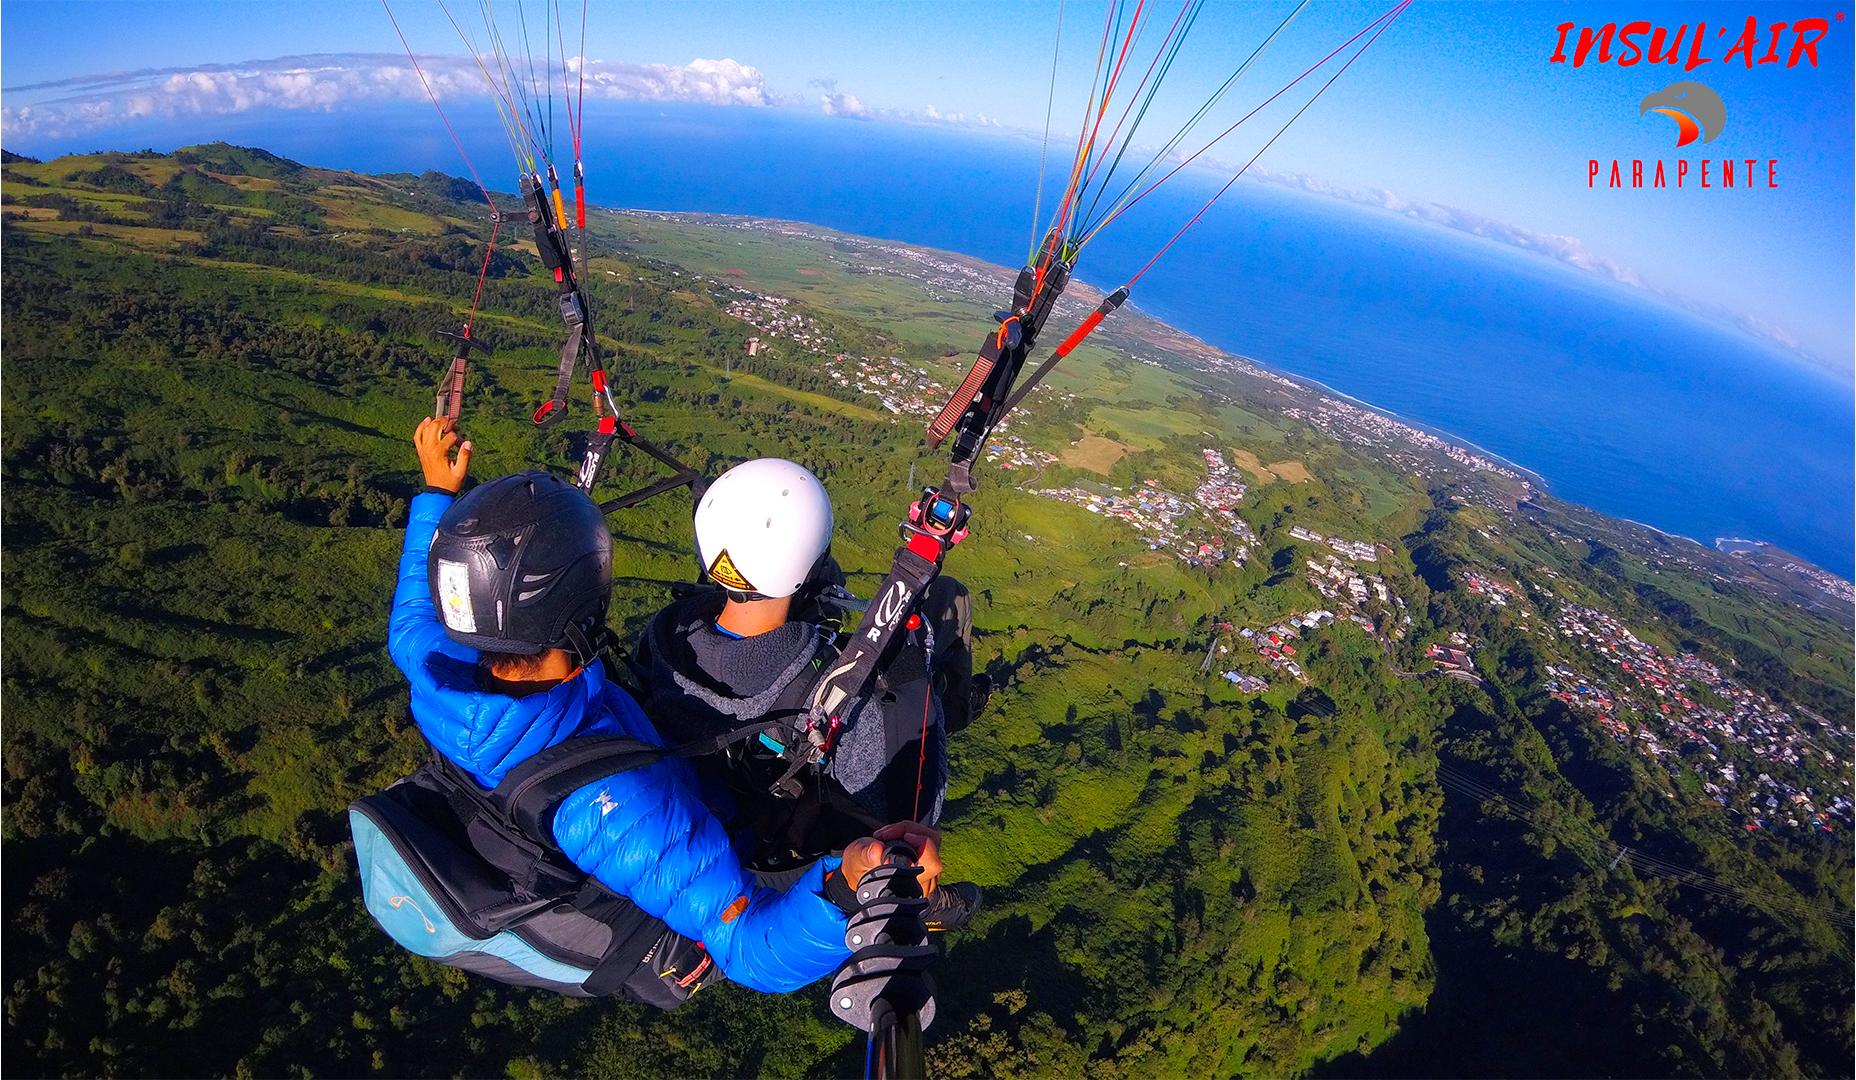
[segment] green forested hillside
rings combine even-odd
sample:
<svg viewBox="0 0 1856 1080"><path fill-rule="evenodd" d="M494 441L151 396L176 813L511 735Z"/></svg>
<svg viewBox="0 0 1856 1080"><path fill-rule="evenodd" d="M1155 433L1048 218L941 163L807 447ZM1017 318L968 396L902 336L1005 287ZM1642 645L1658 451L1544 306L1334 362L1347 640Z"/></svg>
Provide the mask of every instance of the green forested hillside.
<svg viewBox="0 0 1856 1080"><path fill-rule="evenodd" d="M955 742L947 827L950 871L988 887L981 919L948 941L929 1062L938 1075L1849 1074L1851 1039L1849 789L1850 650L1845 630L1729 576L1712 577L1538 499L1516 510L1510 479L1348 442L1297 417L1316 407L1303 389L1207 366L1205 354L1137 322L1090 348L1020 424L975 499L977 530L949 561L978 597L978 657L1001 685L986 713ZM349 800L407 772L423 751L384 649L386 602L407 501L420 487L409 446L482 259L483 208L446 177L368 177L303 167L258 151L211 145L170 155L115 154L5 165L4 420L4 1039L10 1069L29 1075L813 1075L854 1073L862 1050L814 992L775 999L724 986L669 1016L494 987L397 952L361 910L343 811ZM857 383L857 364L902 364L946 385L987 314L985 271L935 268L856 238L600 214L589 281L599 327L636 426L711 472L751 454L781 453L818 470L838 504L838 556L865 590L886 567L913 466L934 461L894 391ZM525 419L547 392L560 333L551 283L519 242L496 252L478 329L499 351L473 367L466 414L479 475L572 461L587 408L544 435ZM1768 763L1763 745L1678 743L1655 703L1565 625L1598 625L1602 610L1673 664L1728 673L1687 697L1786 713L1799 738L1834 753ZM615 622L634 630L693 571L687 498L679 492L617 517ZM1812 804L1767 810L1765 788L1708 793L1724 763L1769 771ZM1211 451L1246 488L1227 519L1193 499ZM1088 499L1161 506L1169 493L1184 510L1145 532ZM1323 576L1342 550L1290 530L1357 540L1374 558ZM1463 648L1473 669L1446 678L1429 647ZM651 472L625 459L607 483L615 494ZM1270 661L1258 648L1273 626L1295 651ZM1514 591L1499 608L1471 575ZM1185 557L1216 535L1228 557ZM1350 599L1348 573L1385 590ZM1223 672L1266 681L1246 693Z"/></svg>

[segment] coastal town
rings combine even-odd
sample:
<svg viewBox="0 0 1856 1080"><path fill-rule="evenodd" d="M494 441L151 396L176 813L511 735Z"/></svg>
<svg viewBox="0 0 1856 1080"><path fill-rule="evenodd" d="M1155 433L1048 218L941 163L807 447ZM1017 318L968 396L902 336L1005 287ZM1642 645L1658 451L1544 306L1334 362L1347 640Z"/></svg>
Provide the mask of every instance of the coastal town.
<svg viewBox="0 0 1856 1080"><path fill-rule="evenodd" d="M1428 480L1448 479L1436 457L1440 456L1472 472L1492 473L1518 484L1517 500L1525 500L1531 492L1532 482L1516 469L1382 413L1325 396L1318 396L1312 409L1290 406L1283 408L1284 415L1306 422L1339 441L1376 449L1399 469ZM1510 503L1498 500L1488 504L1504 510L1513 509Z"/></svg>
<svg viewBox="0 0 1856 1080"><path fill-rule="evenodd" d="M1296 539L1329 546L1339 555L1355 561L1376 561L1382 547L1371 543L1351 540L1337 536L1329 537L1298 525L1291 528L1290 535ZM1384 549L1389 553L1390 549Z"/></svg>
<svg viewBox="0 0 1856 1080"><path fill-rule="evenodd" d="M738 286L722 284L719 289L726 313L749 324L766 336L782 338L811 351L820 352L830 348L831 342L814 320L796 309L789 298L763 294ZM749 354L756 355L759 351L759 339L750 339Z"/></svg>
<svg viewBox="0 0 1856 1080"><path fill-rule="evenodd" d="M717 283L725 313L752 326L761 335L749 339L745 350L750 359L764 353L775 340L786 341L825 359L825 370L833 383L847 393L865 396L890 413L921 418L933 417L950 393L927 369L894 356L862 356L834 350L835 343L814 320L796 308L789 298L759 293L733 284Z"/></svg>
<svg viewBox="0 0 1856 1080"><path fill-rule="evenodd" d="M1709 799L1738 816L1746 828L1849 828L1851 821L1848 750L1853 734L1849 727L1797 716L1723 673L1718 666L1692 653L1671 654L1646 642L1608 613L1567 602L1558 609L1553 626L1560 637L1577 648L1590 666L1586 671L1566 664L1548 665L1548 690L1554 698L1588 715L1616 741L1632 747L1675 779L1692 772ZM1840 777L1842 783L1826 787L1822 778Z"/></svg>
<svg viewBox="0 0 1856 1080"><path fill-rule="evenodd" d="M1228 623L1219 625L1220 634L1231 633L1253 650L1261 662L1274 671L1307 685L1309 678L1298 658L1300 641L1335 622L1351 622L1389 651L1392 641L1402 638L1412 621L1404 612L1403 601L1387 593L1382 582L1377 582L1377 591L1383 605L1379 620L1351 599L1351 595L1334 597L1345 615L1323 608L1293 613L1266 626L1234 628ZM1226 670L1221 677L1245 693L1257 693L1269 687L1267 680L1236 670ZM1214 647L1218 655L1228 654L1229 649L1215 634ZM1213 654L1209 653L1202 673L1210 670Z"/></svg>
<svg viewBox="0 0 1856 1080"><path fill-rule="evenodd" d="M1464 586L1470 594L1481 597L1496 608L1507 608L1515 598L1515 588L1509 584L1470 570L1464 576Z"/></svg>
<svg viewBox="0 0 1856 1080"><path fill-rule="evenodd" d="M1033 474L1027 482L1034 482L1043 470L1059 461L1058 455L1030 446L1023 438L1004 429L1009 425L1002 423L992 439L988 442L985 452L990 464L1007 471L1027 471Z"/></svg>
<svg viewBox="0 0 1856 1080"><path fill-rule="evenodd" d="M892 356L878 358L854 356L846 353L834 353L827 357L827 369L833 382L839 386L874 399L887 412L926 419L934 416L945 402L950 391L934 379L927 370Z"/></svg>
<svg viewBox="0 0 1856 1080"><path fill-rule="evenodd" d="M1190 566L1207 567L1226 563L1241 564L1252 556L1259 545L1253 529L1235 512L1248 490L1238 473L1218 450L1207 448L1200 451L1208 476L1189 496L1170 492L1150 478L1128 491L1109 484L1093 485L1100 490L1078 487L1028 489L1035 494L1080 507L1092 513L1124 522L1140 533L1150 550L1171 552Z"/></svg>
<svg viewBox="0 0 1856 1080"><path fill-rule="evenodd" d="M1337 553L1320 555L1304 559L1305 581L1334 607L1295 612L1263 627L1235 629L1228 623L1219 624L1219 633L1234 633L1273 671L1307 684L1309 678L1298 658L1297 642L1338 621L1354 624L1390 654L1394 643L1405 639L1414 622L1404 602L1379 575L1362 572L1341 561L1339 555L1365 562L1376 562L1382 549L1378 546L1341 537L1328 537L1296 525L1289 532L1294 539L1328 545ZM1267 689L1268 681L1233 669L1222 673L1224 679L1248 694ZM1468 657L1457 649L1460 666L1447 657L1438 660L1437 673L1450 674L1453 667L1469 670ZM1219 655L1229 651L1216 634L1213 643ZM1209 652L1201 674L1211 670L1213 653ZM1468 639L1459 634L1452 641L1468 648ZM1420 673L1398 672L1403 677L1417 677ZM1465 677L1470 681L1478 681L1472 670Z"/></svg>

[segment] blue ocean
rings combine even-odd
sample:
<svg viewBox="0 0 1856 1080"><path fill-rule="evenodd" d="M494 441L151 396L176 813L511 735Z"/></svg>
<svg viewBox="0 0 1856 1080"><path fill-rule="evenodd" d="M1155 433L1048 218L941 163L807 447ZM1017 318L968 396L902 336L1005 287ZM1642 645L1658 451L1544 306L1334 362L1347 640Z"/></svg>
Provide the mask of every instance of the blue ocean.
<svg viewBox="0 0 1856 1080"><path fill-rule="evenodd" d="M1848 577L1856 568L1856 417L1850 381L1628 289L1496 244L1265 183L1238 184L1142 283L1132 302L1149 313L1216 344L1473 442L1540 475L1563 498L1698 540L1733 537L1767 540ZM817 117L780 110L609 104L588 112L590 198L604 205L780 217L955 251L1009 265L1022 264L1030 241L1039 147L1023 139ZM274 119L214 117L211 135L265 147L314 164L379 171L465 170L432 113L397 109ZM1219 183L1187 173L1101 236L1079 271L1092 284L1112 288L1138 267ZM485 111L455 119L487 182L513 189L513 165ZM143 144L163 149L208 137L202 130L150 129Z"/></svg>

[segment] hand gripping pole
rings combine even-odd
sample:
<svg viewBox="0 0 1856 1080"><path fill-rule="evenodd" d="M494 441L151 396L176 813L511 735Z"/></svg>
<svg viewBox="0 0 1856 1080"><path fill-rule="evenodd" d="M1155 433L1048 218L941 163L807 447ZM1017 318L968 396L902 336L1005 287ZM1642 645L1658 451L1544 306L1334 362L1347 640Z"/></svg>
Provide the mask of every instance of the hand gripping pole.
<svg viewBox="0 0 1856 1080"><path fill-rule="evenodd" d="M877 1074L887 1077L923 1076L921 1033L935 1017L934 986L929 970L940 951L930 942L922 918L929 902L922 896L915 851L897 841L887 847L885 863L868 871L858 885L859 911L850 918L844 938L853 953L833 978L830 997L833 1014L868 1034L872 1044L872 1060L883 1062Z"/></svg>

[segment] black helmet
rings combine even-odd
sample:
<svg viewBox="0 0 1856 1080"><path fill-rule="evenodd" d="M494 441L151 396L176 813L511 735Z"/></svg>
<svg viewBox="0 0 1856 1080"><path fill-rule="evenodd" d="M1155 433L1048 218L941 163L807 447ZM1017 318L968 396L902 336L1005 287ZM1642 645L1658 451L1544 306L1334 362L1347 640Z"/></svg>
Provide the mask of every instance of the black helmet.
<svg viewBox="0 0 1856 1080"><path fill-rule="evenodd" d="M548 472L532 471L507 476L479 485L456 501L441 518L429 552L428 570L431 595L450 638L484 651L534 656L548 648L566 648L584 665L597 656L611 584L611 536L603 514L590 497L573 484Z"/></svg>

